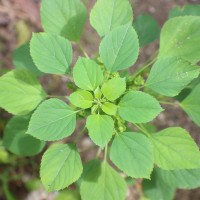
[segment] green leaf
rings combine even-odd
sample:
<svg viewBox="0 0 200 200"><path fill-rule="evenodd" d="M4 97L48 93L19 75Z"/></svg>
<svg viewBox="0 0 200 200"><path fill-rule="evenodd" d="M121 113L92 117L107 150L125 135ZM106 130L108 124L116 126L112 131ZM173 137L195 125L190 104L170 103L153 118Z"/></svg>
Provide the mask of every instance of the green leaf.
<svg viewBox="0 0 200 200"><path fill-rule="evenodd" d="M117 106L114 104L107 102L106 102L102 105L101 110L102 108L103 112L109 115L116 115L117 110Z"/></svg>
<svg viewBox="0 0 200 200"><path fill-rule="evenodd" d="M35 76L27 70L23 69L16 69L18 70L13 70L7 73L0 78L0 106L9 112L15 115L24 115L30 112L35 109L40 102L46 97L46 95L40 84Z"/></svg>
<svg viewBox="0 0 200 200"><path fill-rule="evenodd" d="M200 84L198 84L192 91L180 104L181 106L184 110L199 127L200 125Z"/></svg>
<svg viewBox="0 0 200 200"><path fill-rule="evenodd" d="M114 122L112 118L110 116L104 115L94 114L96 115L91 115L87 118L86 125L90 137L95 144L100 146L101 148L105 147L105 145L109 142L112 137L112 136L114 129Z"/></svg>
<svg viewBox="0 0 200 200"><path fill-rule="evenodd" d="M77 107L84 108L90 108L92 106L93 102L93 97L91 93L87 91L83 90L79 90L75 92L70 95L69 98L70 102Z"/></svg>
<svg viewBox="0 0 200 200"><path fill-rule="evenodd" d="M174 57L181 58L186 61L191 62L189 63L194 64L200 61L200 28L199 30L200 24L200 17L194 16L182 16L184 17L179 17L173 18L167 21L163 27L161 32L160 49L159 54L159 58Z"/></svg>
<svg viewBox="0 0 200 200"><path fill-rule="evenodd" d="M153 162L154 164L153 155L153 151L152 146L148 138L142 134L140 133L129 132L125 132L123 133L117 134L114 139L110 149L110 158L116 166L129 176L136 178L150 178L150 175L153 169Z"/></svg>
<svg viewBox="0 0 200 200"><path fill-rule="evenodd" d="M68 0L42 0L41 11L41 19L42 25L45 31L44 32L57 34L65 37L70 40L75 41L79 40L83 30L86 21L87 13L86 7L84 5L80 0L72 0L74 1Z"/></svg>
<svg viewBox="0 0 200 200"><path fill-rule="evenodd" d="M80 88L85 90L89 90L93 91L102 83L103 79L103 73L99 65L94 61L86 58L82 58L80 57L77 62L74 68L73 73L73 77L76 85Z"/></svg>
<svg viewBox="0 0 200 200"><path fill-rule="evenodd" d="M39 71L33 62L32 58L30 54L30 45L31 44L27 43L23 45L22 45L14 50L13 58L13 62L14 66L18 69L24 68L30 70L30 71L38 76L41 76L43 73Z"/></svg>
<svg viewBox="0 0 200 200"><path fill-rule="evenodd" d="M127 24L114 29L104 37L100 45L99 49L101 58L104 64L108 71L113 72L124 69L128 68L134 64L135 63L139 53L139 43L138 39L137 34L134 29L130 24Z"/></svg>
<svg viewBox="0 0 200 200"><path fill-rule="evenodd" d="M78 192L74 190L62 190L64 191L60 191L58 194L58 196L56 196L55 200L81 200L80 196Z"/></svg>
<svg viewBox="0 0 200 200"><path fill-rule="evenodd" d="M124 78L114 78L112 79L111 79L106 82L102 85L101 91L106 98L111 101L113 101L120 97L125 91L126 89L126 79Z"/></svg>
<svg viewBox="0 0 200 200"><path fill-rule="evenodd" d="M133 13L132 8L128 0L98 0L92 10L90 16L90 22L93 27L98 33L101 37L105 35L115 28L128 23L132 23L133 17Z"/></svg>
<svg viewBox="0 0 200 200"><path fill-rule="evenodd" d="M185 169L190 169L199 168L200 166L200 154L198 146L196 144L187 131L179 127L175 127L171 128L168 128L161 131L157 133L151 135L151 140L154 147L154 156L155 162L160 168L168 170Z"/></svg>
<svg viewBox="0 0 200 200"><path fill-rule="evenodd" d="M95 162L93 166L85 175L81 184L80 190L82 199L85 200L93 200L91 199L100 200L124 200L126 194L127 186L123 178L112 168L105 162L101 164L99 162Z"/></svg>
<svg viewBox="0 0 200 200"><path fill-rule="evenodd" d="M144 15L139 15L134 22L134 24L133 25L138 35L139 39L140 46L142 47L149 44L150 43L159 38L160 32L160 28L157 22L152 16L147 14L142 14Z"/></svg>
<svg viewBox="0 0 200 200"><path fill-rule="evenodd" d="M166 184L160 176L156 169L155 169L152 174L151 176L151 180L143 180L142 184L142 188L145 196L148 197L149 200L173 200L174 198L176 189L173 186Z"/></svg>
<svg viewBox="0 0 200 200"><path fill-rule="evenodd" d="M158 115L159 115L162 110L163 110L160 106L158 101L153 97L143 92L137 91L131 91L133 92L128 92L120 101L118 110L120 117L121 117L125 120L134 123L144 123L148 122L152 120Z"/></svg>
<svg viewBox="0 0 200 200"><path fill-rule="evenodd" d="M32 58L35 64L39 70L46 73L55 74L64 74L69 71L70 66L72 62L72 47L69 41L64 38L60 36L55 35L46 33L34 33L31 40L30 45L30 50Z"/></svg>
<svg viewBox="0 0 200 200"><path fill-rule="evenodd" d="M200 179L199 177L200 173L200 169L181 170L167 170L157 169L164 182L171 186L175 188L186 189L194 189L200 187Z"/></svg>
<svg viewBox="0 0 200 200"><path fill-rule="evenodd" d="M7 123L4 131L3 140L3 144L8 150L17 155L24 156L33 156L41 152L45 144L45 142L38 140L29 135L25 134L28 128L29 120L30 120L30 116L16 116L12 118L11 118L8 123Z"/></svg>
<svg viewBox="0 0 200 200"><path fill-rule="evenodd" d="M40 172L41 179L43 184L44 184L45 188L48 192L56 190L60 190L65 188L66 187L67 187L74 182L81 176L82 170L83 169L81 159L76 147L74 144L58 144L49 148L45 153L42 158Z"/></svg>
<svg viewBox="0 0 200 200"><path fill-rule="evenodd" d="M200 16L200 5L196 4L189 4L187 5L182 6L184 7L178 6L177 6L170 10L169 17L170 18L181 16L185 16L189 15L196 16Z"/></svg>
<svg viewBox="0 0 200 200"><path fill-rule="evenodd" d="M73 111L66 103L60 100L56 99L50 99L45 101L40 105L39 105L35 112L33 114L30 121L27 133L41 140L48 141L53 141L62 139L72 134L75 129L76 125L76 115L77 111Z"/></svg>
<svg viewBox="0 0 200 200"><path fill-rule="evenodd" d="M157 61L153 66L151 70L147 80L145 84L146 86L156 92L165 96L169 96L172 97L178 95L184 87L190 83L193 79L197 78L200 72L200 67L198 66L193 65L183 59L171 58L165 58Z"/></svg>

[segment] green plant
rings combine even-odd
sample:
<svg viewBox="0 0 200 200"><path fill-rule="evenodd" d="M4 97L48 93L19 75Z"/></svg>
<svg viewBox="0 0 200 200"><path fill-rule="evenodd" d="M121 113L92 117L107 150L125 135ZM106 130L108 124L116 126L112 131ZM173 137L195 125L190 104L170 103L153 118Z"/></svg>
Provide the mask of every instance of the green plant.
<svg viewBox="0 0 200 200"><path fill-rule="evenodd" d="M160 31L158 24L150 17L146 15L138 17L132 27L133 15L131 6L128 0L98 0L90 13L90 23L102 38L99 48L99 53L97 57L91 59L84 50L80 42L80 38L86 19L86 8L80 0L43 0L41 7L41 19L45 33L34 33L30 42L30 52L27 44L16 50L14 54L14 62L18 68L3 75L0 79L0 106L16 116L9 121L4 131L3 145L13 153L24 156L33 156L42 151L47 141L53 141L57 143L49 147L42 157L40 172L42 182L47 191L62 190L75 182L83 200L120 200L125 199L127 185L125 181L113 166L111 162L127 177L138 179L142 178L144 195L151 199L172 199L176 188L194 188L200 186L200 154L199 149L187 131L180 127L171 127L158 131L149 123L164 110L160 104L180 105L196 124L200 125L199 75L200 71L198 64L200 60L200 16L188 16L176 17L168 20ZM68 84L68 88L74 92L69 96L55 97L46 93L36 77L46 73L70 77L74 80ZM141 68L130 74L127 69L135 64L139 54L139 48L158 38L160 32L160 43L159 53L154 55ZM96 158L83 166L77 145L87 129L90 138L99 148ZM86 124L75 139L71 142L57 142L71 135L75 131L77 119L86 119ZM69 40L78 44L85 57L80 56L72 69L72 47ZM192 90L181 102L174 102L173 98L180 94L187 86ZM147 38L141 33L145 28L149 29L156 31ZM99 158L101 151L104 151L104 159ZM80 198L75 191L76 199ZM144 21L145 26L139 26Z"/></svg>

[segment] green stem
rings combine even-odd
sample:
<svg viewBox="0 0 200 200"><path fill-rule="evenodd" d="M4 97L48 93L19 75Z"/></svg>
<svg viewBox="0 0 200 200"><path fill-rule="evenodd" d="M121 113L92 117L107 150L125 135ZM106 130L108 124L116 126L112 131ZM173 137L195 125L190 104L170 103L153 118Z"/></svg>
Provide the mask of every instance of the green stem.
<svg viewBox="0 0 200 200"><path fill-rule="evenodd" d="M47 98L65 98L65 96L61 96L53 95L48 95Z"/></svg>
<svg viewBox="0 0 200 200"><path fill-rule="evenodd" d="M175 105L175 103L173 102L171 102L159 101L159 103L164 104L171 105Z"/></svg>
<svg viewBox="0 0 200 200"><path fill-rule="evenodd" d="M76 143L81 139L84 134L86 127L84 126L83 128L79 133L76 139L75 138L75 143Z"/></svg>
<svg viewBox="0 0 200 200"><path fill-rule="evenodd" d="M80 44L80 40L78 43L79 48L86 58L90 58L89 57L87 53L84 49L81 43Z"/></svg>
<svg viewBox="0 0 200 200"><path fill-rule="evenodd" d="M101 149L100 147L97 152L96 157L97 159L100 155L102 150Z"/></svg>
<svg viewBox="0 0 200 200"><path fill-rule="evenodd" d="M146 131L144 127L143 128L136 124L132 124L135 126L144 133L145 133L146 136L150 137L150 134Z"/></svg>
<svg viewBox="0 0 200 200"><path fill-rule="evenodd" d="M134 78L136 77L140 74L150 66L155 62L157 58L155 58L148 63L136 71L134 75L131 77Z"/></svg>
<svg viewBox="0 0 200 200"><path fill-rule="evenodd" d="M107 145L105 146L104 159L103 161L104 163L107 162L107 156L108 146Z"/></svg>

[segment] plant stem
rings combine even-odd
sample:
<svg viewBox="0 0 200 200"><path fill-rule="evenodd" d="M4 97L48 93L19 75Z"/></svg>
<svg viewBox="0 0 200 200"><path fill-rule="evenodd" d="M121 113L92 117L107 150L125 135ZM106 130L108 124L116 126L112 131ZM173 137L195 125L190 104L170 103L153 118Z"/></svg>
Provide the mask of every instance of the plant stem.
<svg viewBox="0 0 200 200"><path fill-rule="evenodd" d="M146 136L150 137L150 135L144 128L143 126L143 128L136 124L133 125L135 126L144 133L145 133Z"/></svg>
<svg viewBox="0 0 200 200"><path fill-rule="evenodd" d="M132 77L134 78L138 76L139 74L145 70L155 62L156 58L155 58L148 63L142 67L137 71L135 73Z"/></svg>
<svg viewBox="0 0 200 200"><path fill-rule="evenodd" d="M90 58L89 57L87 53L84 49L81 43L80 44L80 40L78 43L79 48L86 58Z"/></svg>
<svg viewBox="0 0 200 200"><path fill-rule="evenodd" d="M108 146L106 145L105 147L104 158L103 162L107 162L107 156Z"/></svg>
<svg viewBox="0 0 200 200"><path fill-rule="evenodd" d="M157 58L157 55L158 51L156 51L155 54L148 59L141 68L138 69L132 77L134 78L138 76L139 74L145 70L155 62Z"/></svg>
<svg viewBox="0 0 200 200"><path fill-rule="evenodd" d="M97 159L100 155L102 150L101 149L100 147L97 152L96 157Z"/></svg>
<svg viewBox="0 0 200 200"><path fill-rule="evenodd" d="M84 126L83 128L79 133L75 140L75 143L77 143L81 138L84 134L86 127Z"/></svg>
<svg viewBox="0 0 200 200"><path fill-rule="evenodd" d="M173 102L171 102L160 101L158 102L162 104L173 105L177 105Z"/></svg>
<svg viewBox="0 0 200 200"><path fill-rule="evenodd" d="M65 98L65 96L61 96L53 95L49 95L46 97L51 98Z"/></svg>

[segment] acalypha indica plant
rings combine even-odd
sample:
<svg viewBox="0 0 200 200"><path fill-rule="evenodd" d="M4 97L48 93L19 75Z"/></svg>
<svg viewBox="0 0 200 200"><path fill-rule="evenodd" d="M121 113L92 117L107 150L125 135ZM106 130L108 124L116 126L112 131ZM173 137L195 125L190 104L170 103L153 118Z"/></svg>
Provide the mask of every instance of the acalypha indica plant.
<svg viewBox="0 0 200 200"><path fill-rule="evenodd" d="M180 127L168 127L159 131L151 126L151 122L164 110L165 104L180 106L199 127L200 125L200 83L199 79L200 67L198 63L200 59L200 17L191 15L172 17L165 23L160 32L160 44L158 52L151 57L144 65L138 68L135 64L140 52L140 48L146 41L140 39L140 34L136 31L144 25L134 21L132 8L129 0L97 0L90 14L90 23L101 38L98 55L90 58L80 43L80 39L87 17L86 6L79 0L41 0L41 20L44 32L33 33L30 43L20 48L16 53L16 66L20 65L19 61L22 56L27 64L10 71L0 77L0 106L11 114L15 115L6 125L3 138L3 145L10 151L18 155L32 156L42 152L46 142L52 142L42 156L40 171L41 180L47 192L61 190L74 183L83 200L125 200L127 191L127 177L135 179L142 179L143 198L154 200L172 200L176 188L195 188L200 186L200 154L198 146L187 131ZM66 76L68 80L72 80L68 87L73 92L69 95L55 97L46 93L37 78L45 74L50 74ZM76 146L86 134L99 149L93 160L83 164L80 155L80 149ZM80 57L72 64L73 55L71 42L80 47L84 56ZM176 97L187 87L192 88L189 94L178 102ZM86 120L82 130L76 126L78 119ZM65 139L73 134L76 128L78 133L73 142ZM131 67L136 70L127 71Z"/></svg>

